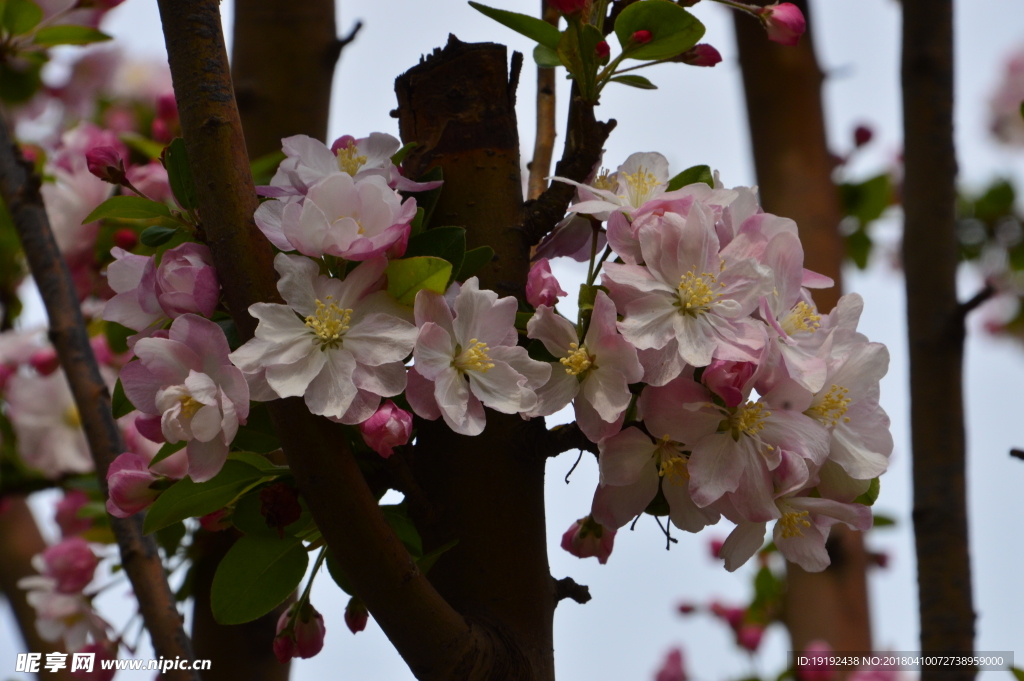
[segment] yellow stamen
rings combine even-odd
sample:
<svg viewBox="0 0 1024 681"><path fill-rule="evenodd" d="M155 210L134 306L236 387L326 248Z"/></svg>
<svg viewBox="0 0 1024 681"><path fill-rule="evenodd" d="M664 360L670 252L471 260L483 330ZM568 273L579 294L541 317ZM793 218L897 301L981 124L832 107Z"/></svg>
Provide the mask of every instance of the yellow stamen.
<svg viewBox="0 0 1024 681"><path fill-rule="evenodd" d="M799 512L789 512L784 514L778 521L781 531L781 536L786 539L803 536L802 528L808 528L812 526L808 519L809 511L801 511Z"/></svg>
<svg viewBox="0 0 1024 681"><path fill-rule="evenodd" d="M602 168L599 174L591 186L597 189L609 191L613 190L615 187L615 182L610 178L608 169Z"/></svg>
<svg viewBox="0 0 1024 681"><path fill-rule="evenodd" d="M679 306L681 312L693 316L705 313L720 294L713 286L717 281L715 274L705 272L697 275L693 269L682 276L678 286Z"/></svg>
<svg viewBox="0 0 1024 681"><path fill-rule="evenodd" d="M347 147L337 149L337 162L340 170L354 177L362 166L368 161L367 156L358 154L358 149L353 141L349 141Z"/></svg>
<svg viewBox="0 0 1024 681"><path fill-rule="evenodd" d="M333 296L328 296L326 303L318 299L315 301L316 307L316 313L305 318L305 325L311 329L315 337L314 344L323 345L322 349L333 347L340 343L343 335L348 331L353 309L342 309L333 302Z"/></svg>
<svg viewBox="0 0 1024 681"><path fill-rule="evenodd" d="M672 485L687 485L690 477L688 471L688 460L682 456L665 456L661 461L659 468L659 475Z"/></svg>
<svg viewBox="0 0 1024 681"><path fill-rule="evenodd" d="M745 434L754 436L764 428L764 422L772 413L766 410L761 402L755 403L747 401L744 405L740 406L732 418L732 424L734 435ZM772 450L771 445L767 449Z"/></svg>
<svg viewBox="0 0 1024 681"><path fill-rule="evenodd" d="M204 406L204 405L190 396L184 396L179 399L181 406L181 416L188 418L192 417L196 412Z"/></svg>
<svg viewBox="0 0 1024 681"><path fill-rule="evenodd" d="M577 343L573 343L569 345L573 351L566 357L559 360L566 368L566 373L570 375L579 375L588 369L592 364L591 358L587 352L585 347L580 347Z"/></svg>
<svg viewBox="0 0 1024 681"><path fill-rule="evenodd" d="M808 409L806 413L825 425L836 426L841 419L845 422L849 422L849 418L845 416L851 401L847 396L849 390L833 383L829 390L819 402Z"/></svg>
<svg viewBox="0 0 1024 681"><path fill-rule="evenodd" d="M638 207L646 201L659 184L657 177L641 166L635 173L629 174L623 174L627 187L627 193L631 206Z"/></svg>
<svg viewBox="0 0 1024 681"><path fill-rule="evenodd" d="M475 337L469 340L469 346L465 351L461 353L453 364L461 371L471 370L485 373L496 366L491 361L488 353L489 349L487 344L479 341Z"/></svg>
<svg viewBox="0 0 1024 681"><path fill-rule="evenodd" d="M786 315L781 324L782 328L790 335L800 332L807 332L814 333L820 326L820 317L815 308L805 302L801 301Z"/></svg>

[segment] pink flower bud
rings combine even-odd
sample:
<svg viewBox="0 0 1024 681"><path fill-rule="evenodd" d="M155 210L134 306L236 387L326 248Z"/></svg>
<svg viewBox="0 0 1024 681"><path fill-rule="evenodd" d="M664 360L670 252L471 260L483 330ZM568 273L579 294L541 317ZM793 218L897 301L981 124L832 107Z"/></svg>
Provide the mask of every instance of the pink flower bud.
<svg viewBox="0 0 1024 681"><path fill-rule="evenodd" d="M61 529L62 536L66 538L83 533L92 527L93 523L92 519L79 517L79 511L90 502L87 494L81 490L71 490L66 492L63 498L56 506L55 520Z"/></svg>
<svg viewBox="0 0 1024 681"><path fill-rule="evenodd" d="M394 447L404 445L410 440L412 429L412 414L399 408L390 400L385 400L374 415L358 426L366 444L383 457L387 458L391 456Z"/></svg>
<svg viewBox="0 0 1024 681"><path fill-rule="evenodd" d="M762 626L754 624L745 624L740 627L736 633L736 637L738 645L751 652L755 652L758 648L762 640L764 629Z"/></svg>
<svg viewBox="0 0 1024 681"><path fill-rule="evenodd" d="M567 16L582 12L590 6L590 0L548 0L548 5L562 14Z"/></svg>
<svg viewBox="0 0 1024 681"><path fill-rule="evenodd" d="M53 347L48 347L35 352L29 359L29 363L37 373L43 376L47 376L53 373L60 366L59 360Z"/></svg>
<svg viewBox="0 0 1024 681"><path fill-rule="evenodd" d="M721 559L721 550L724 544L724 540L718 538L714 538L709 541L709 550L713 558L717 559Z"/></svg>
<svg viewBox="0 0 1024 681"><path fill-rule="evenodd" d="M106 504L107 510L110 514L120 518L126 518L150 506L159 495L159 491L150 487L159 477L148 469L148 460L144 457L129 451L118 456L110 465L107 475L109 497Z"/></svg>
<svg viewBox="0 0 1024 681"><path fill-rule="evenodd" d="M138 243L138 236L136 232L130 228L120 228L113 235L114 245L126 251L132 251Z"/></svg>
<svg viewBox="0 0 1024 681"><path fill-rule="evenodd" d="M806 31L806 21L800 9L790 2L767 6L756 11L766 28L769 40L785 45L792 46L797 45L800 36Z"/></svg>
<svg viewBox="0 0 1024 681"><path fill-rule="evenodd" d="M873 137L873 132L871 128L865 125L858 125L854 131L854 143L857 148L861 147L869 143Z"/></svg>
<svg viewBox="0 0 1024 681"><path fill-rule="evenodd" d="M636 44L644 44L648 43L652 40L653 36L652 32L648 30L642 29L634 32L631 38L632 42Z"/></svg>
<svg viewBox="0 0 1024 681"><path fill-rule="evenodd" d="M350 631L354 634L364 630L368 622L369 614L365 604L356 597L352 597L346 607L344 615L344 619Z"/></svg>
<svg viewBox="0 0 1024 681"><path fill-rule="evenodd" d="M526 293L527 301L536 308L542 305L552 306L556 304L558 297L568 295L565 291L561 289L557 280L551 272L550 264L548 258L541 258L531 267L526 285Z"/></svg>
<svg viewBox="0 0 1024 681"><path fill-rule="evenodd" d="M607 528L594 520L590 515L576 521L563 535L560 547L578 558L597 557L601 564L605 564L613 549L616 530Z"/></svg>
<svg viewBox="0 0 1024 681"><path fill-rule="evenodd" d="M656 681L686 681L687 677L683 664L682 650L678 647L670 650L656 676Z"/></svg>
<svg viewBox="0 0 1024 681"><path fill-rule="evenodd" d="M179 117L177 105L175 96L173 92L169 92L159 96L156 101L156 116L166 121L176 121Z"/></svg>
<svg viewBox="0 0 1024 681"><path fill-rule="evenodd" d="M92 580L98 560L86 541L82 537L72 536L47 549L41 554L45 565L45 575L54 578L57 582L56 590L63 593L80 593Z"/></svg>
<svg viewBox="0 0 1024 681"><path fill-rule="evenodd" d="M231 527L231 522L228 517L229 511L227 508L223 508L203 516L199 520L202 528L210 532L218 532Z"/></svg>
<svg viewBox="0 0 1024 681"><path fill-rule="evenodd" d="M350 135L343 135L334 141L331 146L331 151L336 154L339 149L345 149L356 144L356 139Z"/></svg>
<svg viewBox="0 0 1024 681"><path fill-rule="evenodd" d="M97 177L112 184L121 185L125 183L125 169L123 160L117 150L109 146L97 146L86 152L86 158L88 170Z"/></svg>
<svg viewBox="0 0 1024 681"><path fill-rule="evenodd" d="M273 645L274 652L280 663L284 664L294 657L307 658L313 657L322 650L325 632L323 617L311 604L306 603L301 608L297 602L282 614L277 625L277 633Z"/></svg>
<svg viewBox="0 0 1024 681"><path fill-rule="evenodd" d="M610 47L607 41L601 40L595 47L595 53L598 58L602 60L607 59L610 55Z"/></svg>
<svg viewBox="0 0 1024 681"><path fill-rule="evenodd" d="M831 647L825 640L815 640L808 643L804 650L804 654L812 659L817 658L822 662L811 661L808 665L797 665L795 672L798 681L830 681L835 675L835 668L827 662L827 655L833 652Z"/></svg>
<svg viewBox="0 0 1024 681"><path fill-rule="evenodd" d="M738 631L742 624L746 613L745 609L726 606L716 601L711 603L709 607L710 612L717 617L725 621L734 631Z"/></svg>
<svg viewBox="0 0 1024 681"><path fill-rule="evenodd" d="M156 273L156 281L159 292L158 297L160 306L169 317L176 318L187 313L196 313L210 318L216 308L220 293L220 287L209 248L201 244L187 242L165 252Z"/></svg>
<svg viewBox="0 0 1024 681"><path fill-rule="evenodd" d="M731 408L739 405L744 399L745 394L744 389L747 383L753 375L757 367L754 363L719 360L715 359L705 370L701 379L705 386L720 396L727 406Z"/></svg>
<svg viewBox="0 0 1024 681"><path fill-rule="evenodd" d="M869 555L869 560L875 565L883 569L887 568L890 560L889 554L885 552L871 552Z"/></svg>
<svg viewBox="0 0 1024 681"><path fill-rule="evenodd" d="M678 57L683 62L694 66L705 67L712 67L721 62L722 58L718 50L709 44L701 43L691 48Z"/></svg>
<svg viewBox="0 0 1024 681"><path fill-rule="evenodd" d="M691 614L697 611L698 607L694 604L689 602L684 602L677 605L677 609L680 614L687 615Z"/></svg>

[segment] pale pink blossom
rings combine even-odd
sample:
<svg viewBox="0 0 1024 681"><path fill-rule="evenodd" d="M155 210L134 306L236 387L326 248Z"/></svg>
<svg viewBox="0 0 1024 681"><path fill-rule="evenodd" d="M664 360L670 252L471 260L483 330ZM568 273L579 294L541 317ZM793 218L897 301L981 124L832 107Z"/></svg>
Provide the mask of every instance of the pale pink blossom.
<svg viewBox="0 0 1024 681"><path fill-rule="evenodd" d="M744 399L749 392L758 366L753 363L718 360L713 360L703 373L700 381L713 392L721 397L726 407L737 407Z"/></svg>
<svg viewBox="0 0 1024 681"><path fill-rule="evenodd" d="M557 280L552 273L549 260L545 258L540 258L534 262L529 272L525 289L527 301L531 306L538 307L542 305L553 306L557 303L558 298L568 294L561 288Z"/></svg>
<svg viewBox="0 0 1024 681"><path fill-rule="evenodd" d="M66 473L85 473L93 470L93 463L86 439L81 427L80 415L63 370L44 377L21 374L14 375L8 382L6 393L8 405L8 415L12 423L17 440L18 455L28 467L38 470L49 478L57 478Z"/></svg>
<svg viewBox="0 0 1024 681"><path fill-rule="evenodd" d="M766 28L770 40L784 45L793 46L797 44L800 37L806 30L806 21L800 9L794 4L786 2L776 4L761 8L757 12Z"/></svg>
<svg viewBox="0 0 1024 681"><path fill-rule="evenodd" d="M186 242L165 252L156 271L156 281L159 304L168 316L173 319L189 312L209 317L213 314L219 300L220 288L213 262L212 255L208 247L201 244Z"/></svg>
<svg viewBox="0 0 1024 681"><path fill-rule="evenodd" d="M688 677L684 667L682 650L679 648L674 648L667 653L665 660L655 676L655 681L687 681Z"/></svg>
<svg viewBox="0 0 1024 681"><path fill-rule="evenodd" d="M561 545L562 549L579 558L597 557L601 565L605 564L613 550L614 540L617 530L605 527L591 517L587 516L576 521L570 526L562 536Z"/></svg>
<svg viewBox="0 0 1024 681"><path fill-rule="evenodd" d="M577 421L584 434L593 442L599 442L619 431L632 396L628 386L641 380L643 373L636 351L617 331L615 306L603 291L599 291L596 297L590 323L585 339L581 343L575 326L548 306L541 305L527 324L528 337L541 340L548 351L560 361L552 365L551 377L537 392L538 404L528 415L551 415L573 401Z"/></svg>
<svg viewBox="0 0 1024 681"><path fill-rule="evenodd" d="M417 334L416 327L404 319L408 314L384 289L387 261L382 255L363 262L342 280L321 275L315 261L300 256L277 254L274 265L280 275L277 287L287 304L257 303L248 310L259 322L254 338L230 355L231 361L245 373L255 399L264 401L281 397L304 396L307 407L315 414L324 415L351 425L362 422L374 414L382 398L399 394L406 388L406 372L403 361L412 350Z"/></svg>
<svg viewBox="0 0 1024 681"><path fill-rule="evenodd" d="M393 452L394 447L407 444L411 436L412 430L412 414L398 407L390 400L385 400L376 412L368 419L359 425L359 429L366 444L383 457L388 458Z"/></svg>
<svg viewBox="0 0 1024 681"><path fill-rule="evenodd" d="M1021 106L1024 101L1024 48L1020 48L1010 55L1004 67L1002 78L990 100L991 119L990 124L993 135L1002 143L1015 146L1024 146L1024 117L1021 113Z"/></svg>
<svg viewBox="0 0 1024 681"><path fill-rule="evenodd" d="M158 421L160 425L159 435L169 443L185 441L190 475L196 483L208 480L221 470L239 425L245 423L249 407L249 389L242 372L230 363L228 342L220 326L197 315L186 314L177 318L171 326L167 338L143 338L136 343L134 350L139 359L126 365L121 372L121 379L126 395L135 407L148 417L137 420L136 425L145 436L150 437Z"/></svg>
<svg viewBox="0 0 1024 681"><path fill-rule="evenodd" d="M126 175L129 182L144 195L153 200L166 203L173 199L173 193L170 186L167 172L163 165L156 160L144 165L136 165L129 168Z"/></svg>
<svg viewBox="0 0 1024 681"><path fill-rule="evenodd" d="M26 600L36 611L36 629L43 640L54 642L62 640L68 652L76 652L83 649L90 635L97 640L106 640L110 626L97 614L86 597L81 593L63 593L57 590L57 583L54 578L41 575L31 575L18 580L17 586L26 591Z"/></svg>
<svg viewBox="0 0 1024 681"><path fill-rule="evenodd" d="M84 491L77 489L73 489L65 492L61 501L57 503L55 511L55 520L61 530L62 536L66 538L83 533L92 527L93 523L92 519L80 517L79 512L91 501Z"/></svg>
<svg viewBox="0 0 1024 681"><path fill-rule="evenodd" d="M274 653L281 664L287 663L292 658L309 658L315 656L322 650L326 630L322 615L308 602L301 605L297 603L293 605L280 616L277 626L277 632L273 644Z"/></svg>
<svg viewBox="0 0 1024 681"><path fill-rule="evenodd" d="M662 154L655 152L639 152L631 155L610 176L605 174L599 176L588 185L557 176L552 179L577 186L581 201L570 206L570 212L591 215L601 221L607 220L613 212L631 213L665 192L670 178L668 161Z"/></svg>
<svg viewBox="0 0 1024 681"><path fill-rule="evenodd" d="M538 405L537 391L551 375L551 365L530 359L525 348L517 346L518 335L514 326L517 302L513 297L499 298L493 291L481 290L476 277L472 277L461 287L451 307L441 295L425 289L418 292L415 304L416 323L419 328L414 351L415 366L410 372L407 397L415 413L423 418L435 419L441 416L452 430L463 435L476 435L483 431L486 420L484 406L506 414L528 412Z"/></svg>

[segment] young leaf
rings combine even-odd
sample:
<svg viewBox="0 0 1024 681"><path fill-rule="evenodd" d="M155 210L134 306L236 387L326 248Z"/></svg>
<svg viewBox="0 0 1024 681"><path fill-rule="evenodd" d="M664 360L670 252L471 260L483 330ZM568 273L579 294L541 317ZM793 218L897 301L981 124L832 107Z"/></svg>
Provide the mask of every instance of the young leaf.
<svg viewBox="0 0 1024 681"><path fill-rule="evenodd" d="M108 321L104 323L104 331L109 346L112 351L117 354L122 354L128 352L127 338L137 333L135 331L115 322Z"/></svg>
<svg viewBox="0 0 1024 681"><path fill-rule="evenodd" d="M859 503L868 506L872 506L877 499L880 491L880 483L879 478L876 477L870 481L869 487L867 491L859 496L854 501L854 503Z"/></svg>
<svg viewBox="0 0 1024 681"><path fill-rule="evenodd" d="M119 195L111 197L98 206L83 220L82 224L87 224L100 219L110 218L131 219L150 219L158 217L171 218L170 210L165 204L136 196Z"/></svg>
<svg viewBox="0 0 1024 681"><path fill-rule="evenodd" d="M166 443L159 449L157 453L149 463L149 468L167 458L173 454L183 449L187 445L187 441L180 441L176 443Z"/></svg>
<svg viewBox="0 0 1024 681"><path fill-rule="evenodd" d="M698 165L685 170L670 179L666 191L674 191L688 185L703 182L713 188L714 184L713 175L709 166L705 165Z"/></svg>
<svg viewBox="0 0 1024 681"><path fill-rule="evenodd" d="M211 608L216 622L227 625L249 622L269 612L283 601L296 589L305 573L308 563L308 555L300 540L289 537L281 539L273 535L245 535L235 543L222 560L215 574L211 590Z"/></svg>
<svg viewBox="0 0 1024 681"><path fill-rule="evenodd" d="M3 15L3 25L11 35L20 35L30 31L43 19L43 11L41 7L30 0L7 0Z"/></svg>
<svg viewBox="0 0 1024 681"><path fill-rule="evenodd" d="M257 158L250 163L250 169L254 180L254 184L261 185L268 184L276 171L280 163L286 156L283 151L278 150Z"/></svg>
<svg viewBox="0 0 1024 681"><path fill-rule="evenodd" d="M176 227L167 225L152 225L144 230L139 237L140 242L146 246L155 248L160 246L167 242L175 236L178 231Z"/></svg>
<svg viewBox="0 0 1024 681"><path fill-rule="evenodd" d="M112 404L112 411L114 419L119 419L135 410L135 408L127 397L120 379L118 378L111 398Z"/></svg>
<svg viewBox="0 0 1024 681"><path fill-rule="evenodd" d="M404 257L432 256L446 260L452 265L452 272L456 273L461 270L466 252L466 230L461 227L438 227L426 231L410 238L406 252Z"/></svg>
<svg viewBox="0 0 1024 681"><path fill-rule="evenodd" d="M146 156L151 160L155 160L160 158L164 150L164 146L137 133L131 132L126 132L119 135L119 139L132 149Z"/></svg>
<svg viewBox="0 0 1024 681"><path fill-rule="evenodd" d="M442 555L444 553L453 548L458 544L458 540L454 539L447 543L416 560L417 565L422 573L426 574Z"/></svg>
<svg viewBox="0 0 1024 681"><path fill-rule="evenodd" d="M409 142L404 145L396 152L391 157L391 162L396 166L402 163L409 152L419 144L415 142Z"/></svg>
<svg viewBox="0 0 1024 681"><path fill-rule="evenodd" d="M84 26L67 24L51 26L40 29L34 36L33 42L38 45L48 46L63 45L82 45L110 40L113 37L98 30Z"/></svg>
<svg viewBox="0 0 1024 681"><path fill-rule="evenodd" d="M185 478L175 483L160 495L149 510L144 521L144 532L148 534L186 518L203 516L227 505L248 488L266 477L267 473L237 460L227 460L220 472L211 480L201 483L194 482L189 478Z"/></svg>
<svg viewBox="0 0 1024 681"><path fill-rule="evenodd" d="M612 82L616 82L640 89L647 89L652 90L658 88L653 83L643 76L632 74L625 74L627 75L616 76L610 79Z"/></svg>
<svg viewBox="0 0 1024 681"><path fill-rule="evenodd" d="M626 6L616 20L614 28L616 35L623 50L629 58L640 60L658 60L671 58L693 47L705 33L704 25L687 11L674 3L661 0L643 0ZM635 45L631 37L639 30L651 31L652 39L643 45Z"/></svg>
<svg viewBox="0 0 1024 681"><path fill-rule="evenodd" d="M552 68L562 66L562 64L557 51L546 46L538 44L533 51L534 60L537 66L544 68Z"/></svg>
<svg viewBox="0 0 1024 681"><path fill-rule="evenodd" d="M194 182L183 138L176 138L164 149L164 163L168 173L168 180L174 196L180 207L186 210L191 210L197 208L198 204Z"/></svg>
<svg viewBox="0 0 1024 681"><path fill-rule="evenodd" d="M556 27L541 19L532 16L488 7L471 1L470 6L489 17L509 28L531 39L540 44L553 49L557 49L560 36L560 32Z"/></svg>
<svg viewBox="0 0 1024 681"><path fill-rule="evenodd" d="M481 269L493 260L495 253L493 249L489 246L482 246L466 251L462 266L457 275L456 280L462 282L478 273Z"/></svg>
<svg viewBox="0 0 1024 681"><path fill-rule="evenodd" d="M439 258L425 256L392 261L387 265L388 287L388 292L398 300L402 305L413 306L416 294L423 289L427 289L443 294L451 275L452 265L448 262Z"/></svg>

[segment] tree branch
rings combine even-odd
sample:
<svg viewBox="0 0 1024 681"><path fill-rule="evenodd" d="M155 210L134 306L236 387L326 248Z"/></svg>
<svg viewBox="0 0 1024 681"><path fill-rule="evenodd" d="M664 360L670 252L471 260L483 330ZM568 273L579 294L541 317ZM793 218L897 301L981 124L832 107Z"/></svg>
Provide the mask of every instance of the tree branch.
<svg viewBox="0 0 1024 681"><path fill-rule="evenodd" d="M555 580L555 588L556 598L558 602L567 598L571 599L580 604L584 604L590 601L592 597L587 586L578 584L570 577L566 577L559 580Z"/></svg>
<svg viewBox="0 0 1024 681"><path fill-rule="evenodd" d="M39 179L32 174L32 165L24 161L10 136L6 123L0 119L0 194L7 206L22 243L24 252L46 307L50 323L49 334L70 384L93 459L101 491L107 495L106 473L109 465L124 449L120 431L112 415L109 392L100 374L69 271L57 247L39 191ZM123 567L131 582L156 653L166 658L193 659L191 644L184 631L174 598L168 586L155 541L143 535L141 515L126 519L110 518L111 527L118 541ZM199 679L198 673L172 669L166 676L170 679Z"/></svg>
<svg viewBox="0 0 1024 681"><path fill-rule="evenodd" d="M537 67L536 120L536 133L533 158L529 165L528 195L529 199L537 199L548 186L547 178L550 172L556 135L556 68ZM558 11L547 4L546 0L541 1L543 20L557 27L560 15Z"/></svg>
<svg viewBox="0 0 1024 681"><path fill-rule="evenodd" d="M421 679L471 679L497 644L484 631L467 623L428 582L386 522L347 445L341 427L309 413L300 397L269 402L271 415L296 482L339 566L416 676ZM256 322L246 312L252 303L278 299L272 265L273 252L270 243L259 233L252 219L257 203L230 78L217 0L158 0L184 136L197 189L198 202L211 249L232 315L244 339L251 338Z"/></svg>
<svg viewBox="0 0 1024 681"><path fill-rule="evenodd" d="M568 451L577 450L582 450L590 452L596 455L599 451L597 445L589 440L583 433L577 422L559 425L545 431L540 442L536 445L541 456L548 457L554 457Z"/></svg>
<svg viewBox="0 0 1024 681"><path fill-rule="evenodd" d="M991 283L987 283L984 287L970 299L959 304L958 307L958 315L962 324L967 315L995 295L996 290Z"/></svg>
<svg viewBox="0 0 1024 681"><path fill-rule="evenodd" d="M1011 457L1017 458L1023 460L1024 460L1024 450L1016 448L1012 448L1010 452Z"/></svg>

